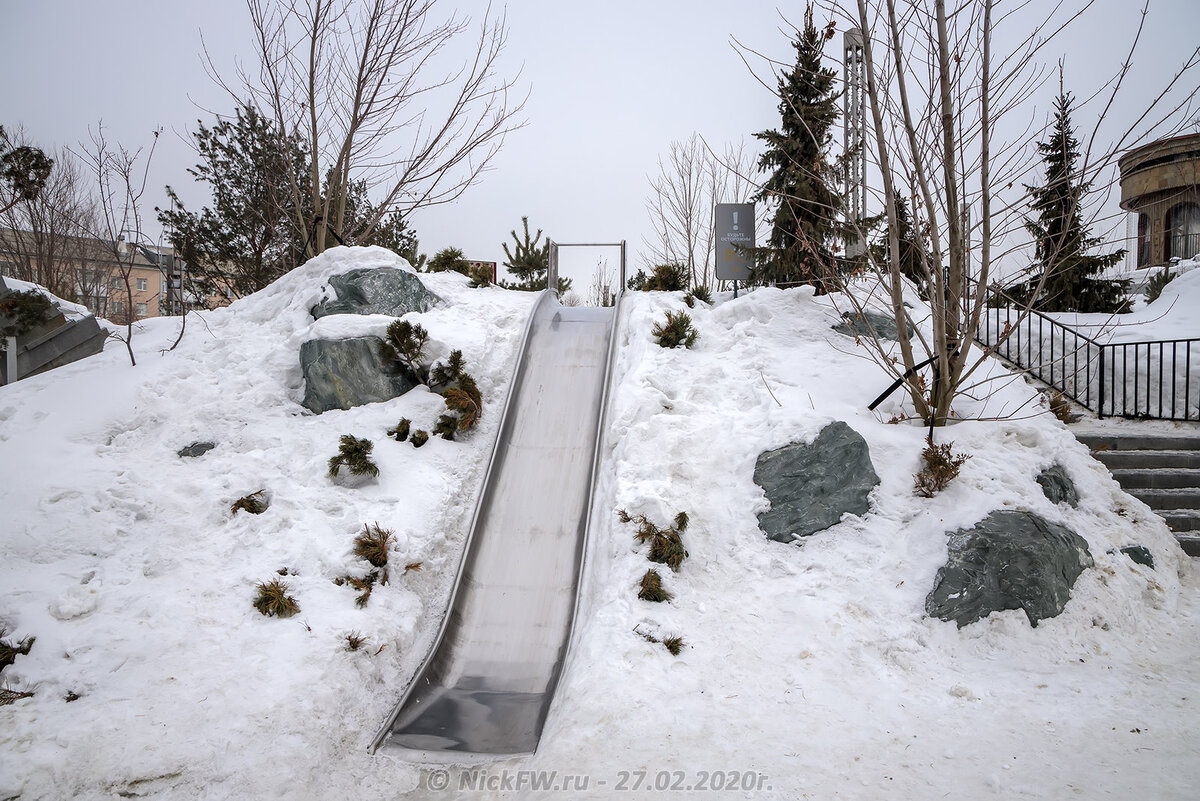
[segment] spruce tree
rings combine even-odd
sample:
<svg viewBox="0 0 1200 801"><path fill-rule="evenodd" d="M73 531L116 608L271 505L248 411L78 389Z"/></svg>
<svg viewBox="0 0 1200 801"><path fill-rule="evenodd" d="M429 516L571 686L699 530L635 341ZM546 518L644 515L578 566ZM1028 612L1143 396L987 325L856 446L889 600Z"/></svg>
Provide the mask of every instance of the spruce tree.
<svg viewBox="0 0 1200 801"><path fill-rule="evenodd" d="M828 158L832 140L831 129L837 118L835 71L822 65L824 43L833 35L832 25L818 31L813 21L812 5L805 11L804 26L793 43L796 53L796 65L780 74L778 89L781 128L754 134L767 145L758 163L759 170L770 173L754 200L778 202L767 246L757 249L758 265L753 273L756 280L780 283L811 282L822 292L831 289L836 277L836 260L830 246L837 232L836 218L843 202L835 187L836 173Z"/></svg>
<svg viewBox="0 0 1200 801"><path fill-rule="evenodd" d="M1037 276L1046 275L1043 290L1033 301L1033 309L1058 312L1117 312L1127 308L1125 293L1129 282L1101 280L1095 276L1124 259L1124 250L1105 255L1086 255L1103 241L1091 235L1082 218L1082 202L1091 185L1078 172L1079 151L1071 120L1073 96L1060 88L1060 93L1055 102L1055 120L1050 138L1036 145L1044 163L1045 179L1043 186L1026 186L1036 218L1026 218L1025 227L1035 239L1035 269ZM1026 298L1039 280L1035 277L1017 291Z"/></svg>
<svg viewBox="0 0 1200 801"><path fill-rule="evenodd" d="M517 277L520 281L513 283L501 281L501 285L507 288L528 291L542 290L546 288L549 263L549 240L539 243L543 234L542 229L538 229L532 239L529 232L528 216L522 216L523 238L519 237L514 229L510 233L514 242L511 251L508 243L501 243L506 257L504 265L508 272ZM558 283L559 294L565 293L571 286L571 280L559 276Z"/></svg>

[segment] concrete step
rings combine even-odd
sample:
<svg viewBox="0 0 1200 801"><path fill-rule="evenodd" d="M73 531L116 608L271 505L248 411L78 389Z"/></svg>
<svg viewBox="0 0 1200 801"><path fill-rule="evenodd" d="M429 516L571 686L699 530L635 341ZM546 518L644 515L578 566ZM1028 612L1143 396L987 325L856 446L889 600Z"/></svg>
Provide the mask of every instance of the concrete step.
<svg viewBox="0 0 1200 801"><path fill-rule="evenodd" d="M1155 511L1160 513L1167 510L1200 509L1200 489L1191 488L1169 489L1133 488L1127 490L1129 494L1141 500Z"/></svg>
<svg viewBox="0 0 1200 801"><path fill-rule="evenodd" d="M1158 513L1167 523L1172 530L1177 533L1191 533L1195 536L1200 537L1200 509L1176 509L1172 510L1165 510Z"/></svg>
<svg viewBox="0 0 1200 801"><path fill-rule="evenodd" d="M1081 432L1076 434L1076 438L1094 451L1149 450L1200 450L1200 436L1170 435L1094 434Z"/></svg>
<svg viewBox="0 0 1200 801"><path fill-rule="evenodd" d="M1099 450L1092 455L1114 472L1121 469L1152 469L1159 468L1182 469L1200 469L1200 450Z"/></svg>
<svg viewBox="0 0 1200 801"><path fill-rule="evenodd" d="M1200 532L1191 531L1176 533L1176 537L1185 553L1192 557L1200 557Z"/></svg>
<svg viewBox="0 0 1200 801"><path fill-rule="evenodd" d="M1200 488L1200 469L1138 469L1110 468L1113 476L1123 488L1127 490L1148 488L1163 489Z"/></svg>

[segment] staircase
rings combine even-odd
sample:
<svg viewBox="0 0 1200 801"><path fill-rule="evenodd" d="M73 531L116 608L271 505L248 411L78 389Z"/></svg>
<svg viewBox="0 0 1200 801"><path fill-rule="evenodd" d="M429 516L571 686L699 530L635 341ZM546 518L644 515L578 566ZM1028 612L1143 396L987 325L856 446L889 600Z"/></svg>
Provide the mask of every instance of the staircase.
<svg viewBox="0 0 1200 801"><path fill-rule="evenodd" d="M1190 436L1119 433L1092 434L1078 433L1077 438L1091 449L1095 457L1108 467L1122 488L1145 503L1167 522L1186 553L1193 557L1200 556L1200 436Z"/></svg>

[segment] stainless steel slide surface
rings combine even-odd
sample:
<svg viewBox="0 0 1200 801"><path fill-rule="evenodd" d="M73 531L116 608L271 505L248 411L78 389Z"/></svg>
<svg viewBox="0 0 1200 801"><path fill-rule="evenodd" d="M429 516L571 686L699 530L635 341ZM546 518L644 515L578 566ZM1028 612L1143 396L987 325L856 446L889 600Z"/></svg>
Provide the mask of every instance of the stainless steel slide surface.
<svg viewBox="0 0 1200 801"><path fill-rule="evenodd" d="M532 753L536 748L563 665L571 633L616 314L614 308L564 307L547 291L533 311L446 620L431 655L372 746L416 750L424 759L439 760Z"/></svg>

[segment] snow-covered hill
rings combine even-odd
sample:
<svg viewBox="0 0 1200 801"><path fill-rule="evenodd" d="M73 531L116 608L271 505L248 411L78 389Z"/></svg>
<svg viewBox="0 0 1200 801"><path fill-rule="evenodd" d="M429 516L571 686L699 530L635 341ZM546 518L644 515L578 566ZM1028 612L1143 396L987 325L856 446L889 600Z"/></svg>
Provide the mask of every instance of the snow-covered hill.
<svg viewBox="0 0 1200 801"><path fill-rule="evenodd" d="M409 318L429 329L434 359L460 347L486 401L481 428L458 443L433 438L419 451L383 434L403 416L431 426L443 401L422 388L389 402L315 416L303 411L298 348L309 337L381 334L390 317L310 318L330 274L399 262L378 249L336 249L227 309L191 318L181 346L170 352L178 320L147 321L136 336L137 368L119 348L0 390L0 619L9 642L38 638L3 674L4 687L34 694L0 708L0 799L112 798L681 797L814 798L1190 798L1197 783L1200 571L1182 556L1163 523L1121 489L1057 420L1039 410L1022 380L1001 382L987 414L1023 409L1015 420L959 423L943 432L970 460L943 494L922 500L911 492L925 431L864 410L888 381L834 325L832 302L805 289L759 290L690 310L701 337L693 349L663 350L649 336L652 324L683 305L679 294L629 293L621 310L622 337L577 632L538 754L477 769L417 766L366 747L430 647L444 608L533 295L470 287L456 273L420 276L447 303ZM946 554L947 534L999 508L1025 508L1069 526L1086 539L1097 564L1081 576L1064 614L1032 629L1021 611L996 614L963 629L924 616L924 599ZM751 476L759 452L811 437L830 421L845 420L865 438L881 480L870 511L792 546L766 541L756 526L766 502ZM679 574L663 571L673 602L655 605L635 598L647 560L617 508L664 523L688 511L687 558ZM396 531L393 564L423 563L375 590L364 609L337 577L366 573L352 540L367 522ZM378 483L352 490L330 483L325 469L342 433L371 438L381 472ZM251 604L257 582L287 581L302 611L290 619L263 618ZM1078 509L1050 504L1033 477L1055 461L1065 466L1082 495ZM229 512L234 500L262 489L272 502L261 516ZM1151 549L1157 569L1139 566L1115 549L1135 543ZM640 637L638 632L684 637L678 657ZM179 458L178 449L204 439L218 446L201 457ZM357 652L345 646L353 631L369 639ZM532 789L568 780L570 793Z"/></svg>

